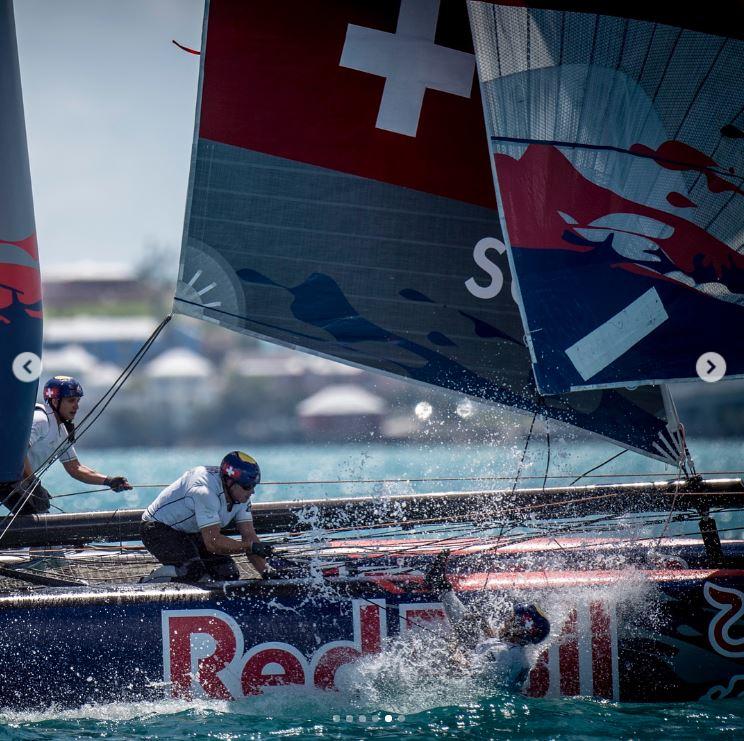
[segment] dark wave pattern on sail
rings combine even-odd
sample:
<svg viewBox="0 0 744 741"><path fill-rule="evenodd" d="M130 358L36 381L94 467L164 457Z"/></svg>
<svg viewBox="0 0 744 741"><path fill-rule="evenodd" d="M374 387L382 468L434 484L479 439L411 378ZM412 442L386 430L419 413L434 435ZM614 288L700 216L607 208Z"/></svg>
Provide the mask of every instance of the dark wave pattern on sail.
<svg viewBox="0 0 744 741"><path fill-rule="evenodd" d="M41 356L42 321L41 288L25 127L12 2L8 0L0 0L0 150L0 290L0 384L5 398L0 429L0 482L11 482L19 479L28 442L37 387L37 381L24 382L13 372L13 362L21 353L30 352Z"/></svg>
<svg viewBox="0 0 744 741"><path fill-rule="evenodd" d="M538 3L560 9L525 7L533 4L472 2L471 19L488 128L509 247L521 297L523 317L534 355L537 384L542 393L697 378L696 361L703 352L716 351L726 359L729 377L744 376L744 346L739 340L744 322L744 175L742 169L744 110L744 41L736 19L741 17L742 3L715 3L703 13L672 3L662 12L647 4L656 17L645 20L639 2L626 7L635 17L623 17L624 3L606 3L606 11L593 12L600 4Z"/></svg>
<svg viewBox="0 0 744 741"><path fill-rule="evenodd" d="M652 388L540 398L535 388L499 224L488 159L477 85L465 94L425 93L416 129L409 120L378 117L382 89L379 78L338 64L350 24L379 29L391 36L410 8L427 10L429 3L402 3L400 20L395 4L323 3L323 28L318 28L319 4L293 2L279 11L266 5L211 2L201 90L201 118L193 158L187 219L174 309L243 332L354 364L560 419L668 461L666 416L660 390ZM472 54L464 5L444 2L439 13L448 23L435 29L434 44ZM295 138L288 141L287 106L294 97L302 116L291 120ZM462 163L472 162L466 184ZM316 97L307 96L308 85L315 85Z"/></svg>
<svg viewBox="0 0 744 741"><path fill-rule="evenodd" d="M356 255L349 249L360 240L331 234L328 218L335 208L316 204L311 219L284 226L285 209L277 208L275 225L249 223L264 199L253 200L247 193L262 191L261 172L285 169L288 177L276 186L292 203L293 187L303 189L321 175L314 168L209 142L200 143L190 228L195 236L182 248L181 273L175 301L175 311L211 321L234 330L364 367L375 369L548 416L581 427L663 460L674 458L661 439L670 440L659 389L647 387L633 391L590 392L543 398L536 393L530 372L527 351L517 337L521 328L516 306L507 291L497 319L492 313L475 316L477 299L471 298L470 314L452 303L465 300L461 286L471 267L468 251L452 249L451 259L447 250L424 244L424 233L408 222L404 240L421 244L421 256L432 269L436 255L452 265L451 295L447 296L447 282L417 281L425 290L404 287L417 279L415 272L397 269L394 250L388 263L373 264L383 252L371 250ZM354 179L365 194L365 208L369 208L370 192L384 192L389 186ZM219 220L201 199L219 202ZM494 322L498 321L517 335L505 338ZM413 192L406 196L423 202L431 196ZM231 183L232 196L219 184L224 180ZM437 332L445 342L431 342L431 332ZM350 180L344 177L343 192L350 192ZM309 252L307 244L313 232L315 248ZM499 264L508 280L506 260ZM455 203L450 208L478 208ZM237 187L242 176L245 188Z"/></svg>

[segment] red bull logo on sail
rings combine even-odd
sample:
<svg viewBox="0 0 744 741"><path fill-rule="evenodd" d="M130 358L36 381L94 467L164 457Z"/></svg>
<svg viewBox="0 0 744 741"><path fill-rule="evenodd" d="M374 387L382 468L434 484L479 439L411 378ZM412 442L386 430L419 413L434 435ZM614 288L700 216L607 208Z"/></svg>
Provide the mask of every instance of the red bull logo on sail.
<svg viewBox="0 0 744 741"><path fill-rule="evenodd" d="M11 241L0 238L0 324L11 324L12 320L10 309L17 304L21 306L25 315L38 320L43 316L40 306L41 296L41 288L36 235L32 234L25 239L18 241Z"/></svg>

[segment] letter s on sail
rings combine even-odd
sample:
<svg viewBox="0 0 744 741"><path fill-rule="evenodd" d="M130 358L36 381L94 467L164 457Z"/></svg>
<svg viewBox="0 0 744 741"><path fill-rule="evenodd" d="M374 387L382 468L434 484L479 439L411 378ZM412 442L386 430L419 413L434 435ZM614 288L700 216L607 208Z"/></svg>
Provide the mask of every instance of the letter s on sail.
<svg viewBox="0 0 744 741"><path fill-rule="evenodd" d="M491 299L498 295L503 286L504 280L502 270L488 258L487 251L494 248L499 254L504 254L506 247L500 240L492 237L486 237L479 240L473 248L473 258L476 264L490 276L491 280L490 285L482 286L472 277L465 281L465 285L468 291L477 298L484 299Z"/></svg>

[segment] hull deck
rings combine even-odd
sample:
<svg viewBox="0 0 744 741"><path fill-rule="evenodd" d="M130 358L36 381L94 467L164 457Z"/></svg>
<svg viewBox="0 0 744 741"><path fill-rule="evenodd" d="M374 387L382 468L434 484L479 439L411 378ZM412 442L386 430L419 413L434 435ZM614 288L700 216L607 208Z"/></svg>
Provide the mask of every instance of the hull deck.
<svg viewBox="0 0 744 741"><path fill-rule="evenodd" d="M24 582L0 595L0 707L45 707L51 702L71 706L92 702L202 696L233 700L291 684L333 691L340 666L397 649L398 643L422 638L421 645L446 647L447 626L439 595L426 589L422 573L443 544L421 539L340 540L314 553L313 570L299 568L310 559L302 546L282 548L297 570L288 579L263 581L244 571L245 581L198 584L138 584L135 580L155 565L137 548L104 548L45 552L40 549L3 552L3 571L17 568L73 583L54 585ZM465 604L496 619L515 601L536 602L546 613L552 625L551 636L531 654L532 669L522 691L534 697L591 696L618 701L663 701L734 697L744 691L744 632L739 621L744 612L744 543L723 541L726 568L710 568L701 540L672 538L650 544L579 538L537 539L488 549L481 538L450 539L449 579Z"/></svg>
<svg viewBox="0 0 744 741"><path fill-rule="evenodd" d="M633 541L623 539L562 537L529 539L523 542L502 545L476 537L455 537L445 541L417 538L405 540L390 538L337 540L324 547L314 547L285 545L281 549L286 575L300 579L314 573L327 577L393 575L421 576L431 559L445 547L450 551L455 574L480 572L501 573L532 571L561 572L648 570L668 569L672 570L703 569L710 565L701 538L669 538L661 540ZM138 583L159 565L140 545L101 546L74 549L56 548L32 548L10 550L0 553L0 597L30 591L38 592L48 587L129 586ZM744 541L722 541L726 567L744 569ZM246 559L240 556L237 561L243 581L257 579L258 575Z"/></svg>

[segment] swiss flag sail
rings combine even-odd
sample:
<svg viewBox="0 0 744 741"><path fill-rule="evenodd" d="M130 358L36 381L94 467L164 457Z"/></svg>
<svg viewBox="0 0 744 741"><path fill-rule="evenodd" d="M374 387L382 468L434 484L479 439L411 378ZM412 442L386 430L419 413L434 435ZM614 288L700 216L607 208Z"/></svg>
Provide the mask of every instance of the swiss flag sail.
<svg viewBox="0 0 744 741"><path fill-rule="evenodd" d="M677 442L668 433L662 395L654 388L542 399L536 392L499 223L467 8L458 0L397 0L378 2L313 2L247 3L211 0L203 49L199 112L175 310L243 332L336 359L557 418L665 460L676 460Z"/></svg>
<svg viewBox="0 0 744 741"><path fill-rule="evenodd" d="M411 0L374 2L341 2L213 3L210 12L199 135L205 139L491 208L496 206L469 24L464 3Z"/></svg>

